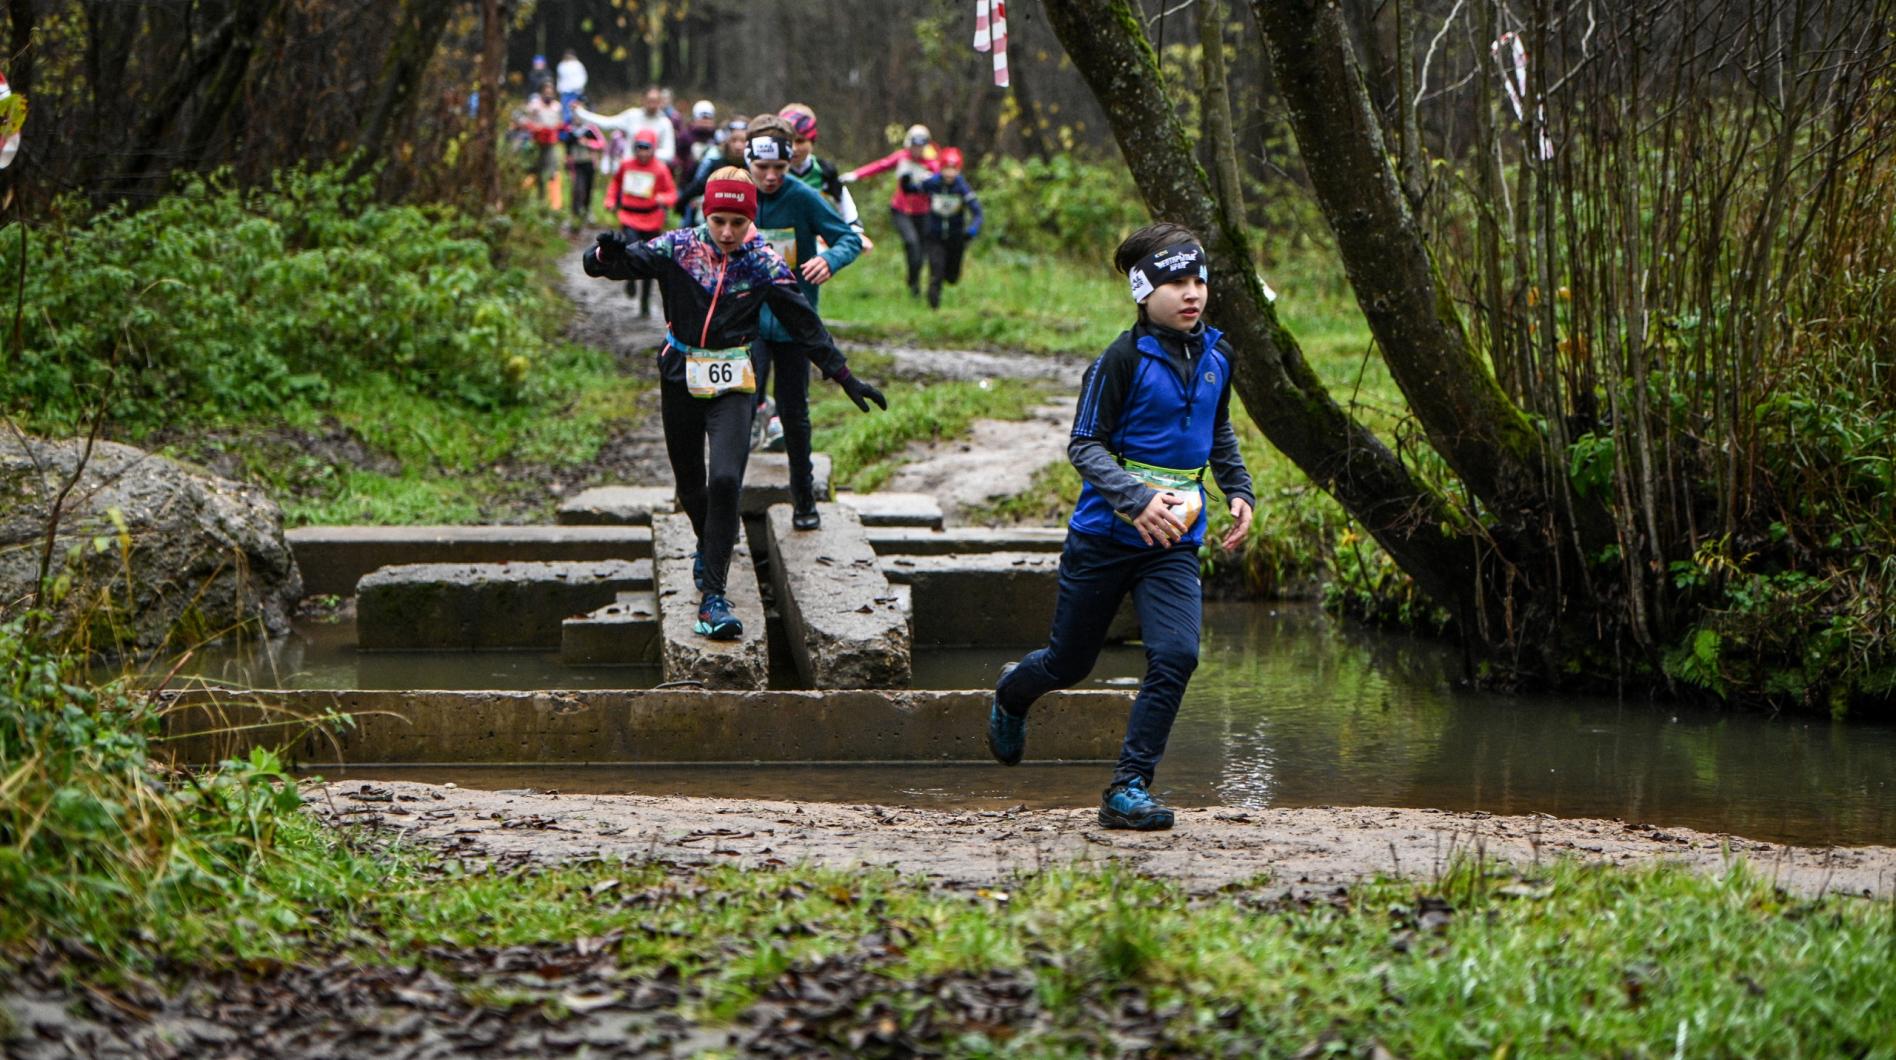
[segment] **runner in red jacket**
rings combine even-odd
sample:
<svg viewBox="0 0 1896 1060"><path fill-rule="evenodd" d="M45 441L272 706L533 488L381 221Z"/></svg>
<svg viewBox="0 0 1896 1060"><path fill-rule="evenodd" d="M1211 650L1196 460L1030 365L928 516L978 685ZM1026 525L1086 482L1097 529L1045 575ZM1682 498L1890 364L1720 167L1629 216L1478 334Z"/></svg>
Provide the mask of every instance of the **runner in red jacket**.
<svg viewBox="0 0 1896 1060"><path fill-rule="evenodd" d="M898 179L892 193L890 206L893 223L905 247L908 287L912 296L920 296L919 280L924 261L924 235L930 208L930 197L926 193L906 191L902 177L915 185L933 175L938 168L930 131L918 123L907 130L904 148L843 174L839 178L846 184L893 169L897 171Z"/></svg>
<svg viewBox="0 0 1896 1060"><path fill-rule="evenodd" d="M677 199L677 189L670 168L656 158L657 135L649 130L642 130L634 136L632 152L619 168L606 192L606 208L613 210L628 240L642 242L653 238L665 231L666 211ZM654 282L650 278L626 280L626 292L639 298L641 316L649 319Z"/></svg>

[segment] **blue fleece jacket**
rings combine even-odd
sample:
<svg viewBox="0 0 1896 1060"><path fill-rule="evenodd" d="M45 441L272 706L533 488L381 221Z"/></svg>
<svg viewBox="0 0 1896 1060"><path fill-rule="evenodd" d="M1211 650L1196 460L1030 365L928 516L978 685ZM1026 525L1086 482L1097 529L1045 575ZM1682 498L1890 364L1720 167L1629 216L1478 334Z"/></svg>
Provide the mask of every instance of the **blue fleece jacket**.
<svg viewBox="0 0 1896 1060"><path fill-rule="evenodd" d="M759 193L756 227L766 242L773 246L797 275L804 297L816 308L820 288L802 280L801 265L816 254L816 239L819 235L830 245L821 254L834 274L853 262L861 253L861 239L821 194L799 180L787 178L777 191L768 195ZM761 318L760 337L773 342L791 342L792 337L767 308Z"/></svg>

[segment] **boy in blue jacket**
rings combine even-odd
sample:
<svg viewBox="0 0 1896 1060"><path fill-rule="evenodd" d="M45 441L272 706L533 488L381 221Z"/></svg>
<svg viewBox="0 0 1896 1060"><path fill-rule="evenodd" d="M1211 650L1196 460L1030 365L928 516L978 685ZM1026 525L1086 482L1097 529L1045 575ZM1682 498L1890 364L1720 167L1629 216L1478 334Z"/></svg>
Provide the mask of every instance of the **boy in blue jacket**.
<svg viewBox="0 0 1896 1060"><path fill-rule="evenodd" d="M1060 561L1058 593L1049 644L1003 669L992 700L986 740L995 759L1011 767L1023 758L1027 710L1040 695L1076 684L1089 675L1120 603L1130 592L1139 620L1148 667L1131 712L1118 766L1102 798L1098 819L1105 828L1170 829L1174 815L1149 790L1187 683L1197 663L1202 601L1197 554L1206 530L1204 475L1211 472L1236 521L1222 541L1227 550L1242 543L1252 519L1254 494L1229 417L1232 353L1220 334L1201 319L1208 299L1206 254L1191 230L1158 222L1134 232L1116 249L1114 267L1126 274L1140 317L1086 371L1067 453L1084 480Z"/></svg>
<svg viewBox="0 0 1896 1060"><path fill-rule="evenodd" d="M757 228L765 241L773 247L797 275L802 293L813 309L818 307L820 285L860 256L862 239L819 192L788 176L795 134L788 122L773 113L752 118L747 129L746 157L758 190ZM813 481L812 432L808 408L810 351L767 308L762 316L753 359L760 365L759 397L775 374L775 412L788 459L793 527L799 530L816 529L820 524ZM828 243L828 249L817 252L818 236ZM766 420L766 439L772 432Z"/></svg>

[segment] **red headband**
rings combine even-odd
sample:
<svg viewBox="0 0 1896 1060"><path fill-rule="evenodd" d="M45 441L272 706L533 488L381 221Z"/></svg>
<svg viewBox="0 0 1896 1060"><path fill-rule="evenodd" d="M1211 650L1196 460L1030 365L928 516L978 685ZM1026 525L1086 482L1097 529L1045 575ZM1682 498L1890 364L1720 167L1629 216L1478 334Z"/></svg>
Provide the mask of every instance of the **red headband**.
<svg viewBox="0 0 1896 1060"><path fill-rule="evenodd" d="M703 201L703 212L707 217L714 213L739 213L754 222L757 214L756 186L749 182L731 179L712 180L707 183Z"/></svg>

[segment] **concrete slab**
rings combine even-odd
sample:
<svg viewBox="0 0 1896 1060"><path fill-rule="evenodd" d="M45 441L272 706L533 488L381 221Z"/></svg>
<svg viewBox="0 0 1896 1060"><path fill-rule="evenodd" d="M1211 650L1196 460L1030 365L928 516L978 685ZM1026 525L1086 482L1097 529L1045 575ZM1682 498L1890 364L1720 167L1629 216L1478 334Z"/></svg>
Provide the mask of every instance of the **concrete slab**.
<svg viewBox="0 0 1896 1060"><path fill-rule="evenodd" d="M562 662L572 665L656 665L659 660L659 633L658 610L655 591L620 593L615 601L584 615L566 618L562 623L560 652Z"/></svg>
<svg viewBox="0 0 1896 1060"><path fill-rule="evenodd" d="M788 460L787 454L758 452L750 454L740 498L740 513L746 516L762 516L773 504L790 503ZM827 500L830 495L831 461L825 453L814 453L812 459L814 490L818 500Z"/></svg>
<svg viewBox="0 0 1896 1060"><path fill-rule="evenodd" d="M871 492L867 493L839 492L836 497L837 503L854 510L865 527L914 527L940 530L943 525L943 512L936 498L929 494L897 492Z"/></svg>
<svg viewBox="0 0 1896 1060"><path fill-rule="evenodd" d="M352 595L361 577L384 566L424 563L461 563L632 560L651 557L650 529L637 527L484 526L328 526L287 530L286 537L303 575L306 595Z"/></svg>
<svg viewBox="0 0 1896 1060"><path fill-rule="evenodd" d="M1057 598L1059 554L1043 552L996 552L952 555L884 556L879 559L886 577L894 583L911 587L913 643L919 646L1026 647L1046 643ZM1108 641L1137 640L1137 623L1128 597L1109 631Z"/></svg>
<svg viewBox="0 0 1896 1060"><path fill-rule="evenodd" d="M652 589L652 561L605 560L588 562L442 564L415 564L381 568L363 577L356 589L358 649L369 651L559 649L564 618L610 604L619 593Z"/></svg>
<svg viewBox="0 0 1896 1060"><path fill-rule="evenodd" d="M185 762L207 763L242 754L251 746L286 748L295 762L319 768L335 763L638 764L709 762L987 762L983 738L990 691L896 691L884 690L711 692L675 689L650 690L498 691L194 691L167 693L168 752ZM1129 691L1081 691L1050 694L1035 704L1027 754L1030 761L1111 761L1117 757L1133 693ZM331 710L355 716L355 726L332 735L284 717L316 718Z"/></svg>
<svg viewBox="0 0 1896 1060"><path fill-rule="evenodd" d="M1066 538L1066 527L1036 527L1006 528L958 527L936 530L908 527L870 527L866 528L869 542L879 555L932 555L1000 552L1061 552Z"/></svg>
<svg viewBox="0 0 1896 1060"><path fill-rule="evenodd" d="M765 688L768 676L767 633L764 608L749 548L742 540L736 545L727 579L727 596L744 627L741 639L715 642L693 632L700 595L693 582L691 555L697 544L687 515L655 515L653 527L657 600L660 616L660 662L665 682L694 681L709 689L753 690Z"/></svg>
<svg viewBox="0 0 1896 1060"><path fill-rule="evenodd" d="M674 491L670 486L656 487L615 485L589 488L563 501L559 507L557 521L562 525L625 525L650 526L653 513L669 514L677 511Z"/></svg>
<svg viewBox="0 0 1896 1060"><path fill-rule="evenodd" d="M816 689L907 687L911 677L911 645L908 618L870 547L857 513L841 503L820 502L821 530L799 532L792 527L792 508L789 504L772 505L766 516L774 599L783 619L785 636L802 682Z"/></svg>

